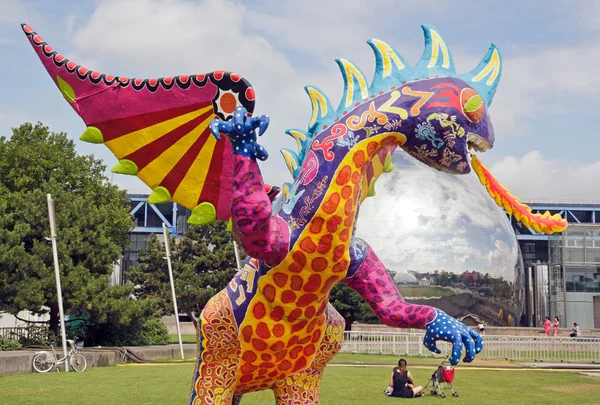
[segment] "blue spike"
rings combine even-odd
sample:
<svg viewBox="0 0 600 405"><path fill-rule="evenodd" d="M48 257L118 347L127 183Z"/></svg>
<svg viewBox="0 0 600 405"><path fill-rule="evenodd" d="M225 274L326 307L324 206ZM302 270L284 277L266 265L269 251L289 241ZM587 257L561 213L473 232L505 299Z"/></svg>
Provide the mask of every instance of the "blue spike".
<svg viewBox="0 0 600 405"><path fill-rule="evenodd" d="M282 200L285 201L289 196L291 189L293 186L293 184L288 182L284 182L282 186L282 192L281 190L282 196Z"/></svg>
<svg viewBox="0 0 600 405"><path fill-rule="evenodd" d="M493 43L479 64L474 70L467 74L461 75L462 79L476 90L483 99L488 108L491 104L501 77L502 69L502 57L497 47Z"/></svg>
<svg viewBox="0 0 600 405"><path fill-rule="evenodd" d="M452 56L450 51L436 28L430 25L422 25L425 38L425 50L420 60L414 68L414 72L418 78L427 77L431 77L436 75L445 76L451 76L456 74Z"/></svg>
<svg viewBox="0 0 600 405"><path fill-rule="evenodd" d="M403 81L412 79L412 69L403 57L393 47L382 41L375 38L367 41L374 53L376 58L376 63L375 74L369 90L369 94L376 94L380 91L388 92L391 86L399 86Z"/></svg>
<svg viewBox="0 0 600 405"><path fill-rule="evenodd" d="M312 116L308 128L309 133L313 134L319 132L323 129L323 125L328 125L333 121L336 116L336 112L324 92L314 86L305 86L305 91L310 97L312 108Z"/></svg>
<svg viewBox="0 0 600 405"><path fill-rule="evenodd" d="M298 129L289 129L284 132L293 138L296 142L299 156L302 158L307 144L309 144L311 139L312 139L311 135L302 130Z"/></svg>
<svg viewBox="0 0 600 405"><path fill-rule="evenodd" d="M338 108L337 112L340 116L345 111L349 111L354 108L354 104L358 102L362 103L369 95L368 86L365 78L361 71L352 63L344 59L336 59L336 62L341 70L344 81L344 90L342 99Z"/></svg>
<svg viewBox="0 0 600 405"><path fill-rule="evenodd" d="M301 162L298 155L293 151L289 149L283 148L281 151L287 166L294 179L296 178L300 168Z"/></svg>

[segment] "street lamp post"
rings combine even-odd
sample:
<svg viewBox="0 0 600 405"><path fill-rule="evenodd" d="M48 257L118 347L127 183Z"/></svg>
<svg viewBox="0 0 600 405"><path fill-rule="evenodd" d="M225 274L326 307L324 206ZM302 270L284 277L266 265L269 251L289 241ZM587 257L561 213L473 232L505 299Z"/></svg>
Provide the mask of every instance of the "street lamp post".
<svg viewBox="0 0 600 405"><path fill-rule="evenodd" d="M175 316L180 352L182 360L184 360L184 353L180 328L179 317L178 309L173 276L171 259L170 242L169 244L170 239L168 231L164 222L162 225L165 242L166 257L164 258L167 260L170 283L172 295Z"/></svg>
<svg viewBox="0 0 600 405"><path fill-rule="evenodd" d="M52 245L54 266L55 272L56 283L60 322L62 344L64 357L67 358L67 346L65 329L64 316L60 275L56 240L55 217L55 211L54 202L52 199L51 194L47 194L48 209L49 213L50 230L51 234L50 237ZM69 366L68 361L65 361L65 371L69 373Z"/></svg>

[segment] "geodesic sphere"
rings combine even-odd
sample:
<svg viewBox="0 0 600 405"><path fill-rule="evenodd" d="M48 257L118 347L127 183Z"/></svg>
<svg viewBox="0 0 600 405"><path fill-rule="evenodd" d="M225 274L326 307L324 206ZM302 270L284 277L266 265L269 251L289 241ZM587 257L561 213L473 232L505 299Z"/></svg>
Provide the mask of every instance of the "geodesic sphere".
<svg viewBox="0 0 600 405"><path fill-rule="evenodd" d="M462 175L447 174L428 167L400 150L393 155L394 171L383 173L375 185L376 195L366 199L360 208L356 235L368 242L389 270L395 273L395 280L406 301L435 306L468 324L475 324L483 321L490 325L519 325L524 303L524 276L522 260L515 234L504 211L496 205L474 174Z"/></svg>

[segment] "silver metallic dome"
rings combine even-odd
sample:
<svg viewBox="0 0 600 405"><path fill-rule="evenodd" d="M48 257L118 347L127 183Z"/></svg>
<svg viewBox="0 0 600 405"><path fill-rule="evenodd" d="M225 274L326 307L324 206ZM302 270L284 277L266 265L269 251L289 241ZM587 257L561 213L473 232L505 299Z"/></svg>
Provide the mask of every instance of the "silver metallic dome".
<svg viewBox="0 0 600 405"><path fill-rule="evenodd" d="M407 301L436 306L451 315L472 324L483 321L491 325L518 325L523 311L524 293L524 272L518 244L513 230L504 211L496 205L474 174L464 175L453 175L433 170L400 150L393 155L394 170L381 176L375 185L376 195L365 200L360 209L356 235L368 242L389 270L394 273L399 289Z"/></svg>

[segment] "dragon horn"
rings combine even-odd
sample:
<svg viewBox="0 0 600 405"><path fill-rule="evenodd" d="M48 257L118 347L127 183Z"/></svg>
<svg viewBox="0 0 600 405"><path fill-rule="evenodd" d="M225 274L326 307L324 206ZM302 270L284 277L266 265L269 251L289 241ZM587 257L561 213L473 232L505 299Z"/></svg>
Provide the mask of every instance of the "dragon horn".
<svg viewBox="0 0 600 405"><path fill-rule="evenodd" d="M422 25L425 38L425 50L420 60L415 67L415 73L426 77L430 77L435 75L446 76L451 76L456 73L452 56L446 44L436 28L429 25Z"/></svg>
<svg viewBox="0 0 600 405"><path fill-rule="evenodd" d="M491 104L501 77L502 67L502 59L498 49L493 43L479 64L472 72L462 75L462 79L476 90L483 99L488 108Z"/></svg>

